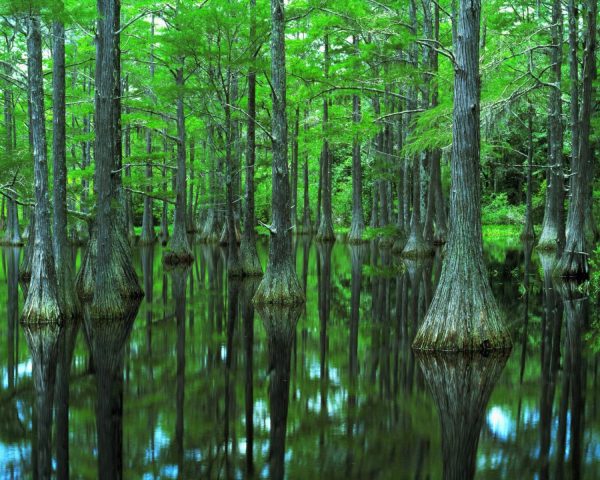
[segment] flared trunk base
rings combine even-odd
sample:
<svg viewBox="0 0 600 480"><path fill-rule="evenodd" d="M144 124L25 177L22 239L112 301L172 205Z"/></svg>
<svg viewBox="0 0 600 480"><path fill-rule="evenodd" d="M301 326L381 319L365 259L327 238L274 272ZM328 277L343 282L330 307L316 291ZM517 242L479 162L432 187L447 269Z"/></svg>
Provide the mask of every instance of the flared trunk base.
<svg viewBox="0 0 600 480"><path fill-rule="evenodd" d="M286 305L290 306L303 304L306 300L304 292L299 282L295 271L290 263L275 268L267 269L254 297L253 301L255 305L273 304L274 305Z"/></svg>

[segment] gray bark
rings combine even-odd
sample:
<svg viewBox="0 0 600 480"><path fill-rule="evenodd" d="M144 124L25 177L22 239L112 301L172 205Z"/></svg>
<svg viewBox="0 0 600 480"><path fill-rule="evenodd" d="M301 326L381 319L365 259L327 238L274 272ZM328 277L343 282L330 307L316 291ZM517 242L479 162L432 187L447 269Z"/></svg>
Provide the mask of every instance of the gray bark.
<svg viewBox="0 0 600 480"><path fill-rule="evenodd" d="M593 84L595 68L597 0L588 0L586 3L587 9L586 27L587 26L584 56L582 99L579 145L578 155L574 156L575 161L572 166L571 181L571 198L568 211L565 247L557 267L557 272L564 278L586 279L589 275L588 257L589 252L585 236L585 216L588 192L589 175L587 168L591 163L591 159L593 155L590 138L591 128L592 104L594 89Z"/></svg>
<svg viewBox="0 0 600 480"><path fill-rule="evenodd" d="M254 189L254 175L256 155L256 72L254 63L257 55L253 55L248 74L248 110L246 164L245 182L244 225L241 241L240 250L242 269L244 276L262 275L262 268L258 256L256 244L256 227ZM253 46L256 36L256 0L250 0L251 17L250 22L250 33L249 42Z"/></svg>
<svg viewBox="0 0 600 480"><path fill-rule="evenodd" d="M557 250L561 253L564 243L564 184L562 151L563 147L562 104L560 87L561 83L562 48L553 48L551 52L551 61L552 65L550 82L557 86L551 89L549 97L548 134L548 151L547 188L544 220L537 249L545 250ZM552 43L556 45L562 45L562 9L560 0L554 0L552 14L552 25L551 29ZM577 97L577 74L575 70L575 78L571 77L571 82L575 81L575 86L570 88L573 96ZM572 105L572 112L576 117L578 107ZM578 132L573 131L575 141L577 141ZM570 59L571 63L576 60L576 56Z"/></svg>
<svg viewBox="0 0 600 480"><path fill-rule="evenodd" d="M66 155L66 105L65 94L66 88L65 65L65 32L64 25L59 21L55 21L53 25L53 136L52 150L53 158L53 187L54 251L57 279L62 302L64 319L68 320L81 316L81 306L75 290L70 248L68 244L67 219L67 178ZM62 1L59 7L62 11Z"/></svg>
<svg viewBox="0 0 600 480"><path fill-rule="evenodd" d="M462 0L455 19L456 33L453 37L455 61L452 159L452 182L450 202L450 215L451 221L448 244L439 284L426 317L419 329L413 344L415 349L465 351L498 349L511 347L512 342L492 293L483 257L481 217L480 156L480 109L479 40L481 0Z"/></svg>
<svg viewBox="0 0 600 480"><path fill-rule="evenodd" d="M146 245L153 244L156 240L156 236L154 230L153 201L150 196L145 196L144 200L142 226L142 231L139 241L140 245ZM150 183L153 173L151 164L152 160L152 133L149 128L146 133L146 153L148 156L148 163L145 168L145 174L146 180ZM150 61L149 73L151 82L154 78L155 71L154 58L154 47L155 19L152 15L151 30ZM152 195L152 188L148 185L147 193Z"/></svg>
<svg viewBox="0 0 600 480"><path fill-rule="evenodd" d="M361 153L361 141L358 133L353 140L352 159L352 218L350 230L348 237L349 243L358 243L363 241L362 237L365 227L362 204L362 176ZM353 122L358 124L361 120L361 105L359 95L353 95ZM353 40L355 54L359 54L359 40L358 35L354 35Z"/></svg>
<svg viewBox="0 0 600 480"><path fill-rule="evenodd" d="M183 59L181 59L182 65L177 69L176 76L176 83L178 88L177 105L177 132L178 136L177 147L176 199L173 229L173 236L170 242L169 248L164 257L165 263L173 265L178 264L190 264L194 261L187 234L186 217L187 199L186 201L187 187L186 158L186 130L183 91L184 84Z"/></svg>
<svg viewBox="0 0 600 480"><path fill-rule="evenodd" d="M285 26L284 5L278 0L271 0L271 73L272 95L272 148L273 152L272 169L272 223L269 228L270 232L269 258L266 271L254 298L254 302L260 304L280 304L291 305L305 303L305 297L296 274L294 260L292 256L290 214L290 189L287 156L286 78L285 41Z"/></svg>
<svg viewBox="0 0 600 480"><path fill-rule="evenodd" d="M94 187L96 194L96 220L84 259L77 280L77 286L81 297L93 300L92 316L96 319L122 316L127 308L126 301L139 298L144 295L132 263L130 247L127 242L122 209L122 191L120 174L113 174L112 170L121 170L120 87L120 36L114 33L120 29L120 4L118 0L97 0L97 11L98 15L96 45L95 90L95 104L94 125L96 134L94 143L95 165Z"/></svg>
<svg viewBox="0 0 600 480"><path fill-rule="evenodd" d="M48 172L44 101L41 32L39 14L31 13L27 21L28 27L27 43L29 94L31 109L31 125L33 146L34 170L35 210L34 208L35 227L31 233L33 237L32 263L31 278L21 318L21 322L31 324L55 322L59 324L63 321L63 315L52 248L51 223L48 194Z"/></svg>
<svg viewBox="0 0 600 480"><path fill-rule="evenodd" d="M335 236L333 228L332 207L332 175L331 154L327 137L328 133L329 115L329 99L326 95L323 101L323 128L324 136L321 157L322 166L321 169L321 191L322 209L316 239L324 242L335 241ZM324 43L324 75L326 79L329 77L330 55L329 36L325 34Z"/></svg>

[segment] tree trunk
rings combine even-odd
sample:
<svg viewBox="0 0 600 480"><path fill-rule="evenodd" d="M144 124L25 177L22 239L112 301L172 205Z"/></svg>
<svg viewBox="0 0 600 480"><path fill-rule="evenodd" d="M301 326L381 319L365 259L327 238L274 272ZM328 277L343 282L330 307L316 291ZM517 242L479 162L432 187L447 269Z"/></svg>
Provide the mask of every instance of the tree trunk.
<svg viewBox="0 0 600 480"><path fill-rule="evenodd" d="M256 153L256 80L255 55L253 55L248 74L248 114L245 185L245 196L244 227L242 235L240 248L241 260L243 274L247 276L262 275L262 268L258 256L256 242L256 226L254 193L255 187L254 180ZM250 34L249 43L253 46L256 36L256 0L250 0L251 17L250 22Z"/></svg>
<svg viewBox="0 0 600 480"><path fill-rule="evenodd" d="M557 267L557 273L565 278L587 279L589 275L588 257L589 253L585 237L585 215L588 191L589 175L587 169L590 164L593 153L590 138L591 128L592 104L594 89L593 84L595 68L597 0L588 0L586 4L587 8L587 15L586 22L587 26L584 57L582 100L579 145L578 154L574 156L575 161L572 166L571 181L571 198L568 211L565 247Z"/></svg>
<svg viewBox="0 0 600 480"><path fill-rule="evenodd" d="M483 257L481 217L480 166L480 107L479 40L481 0L462 0L457 14L456 33L453 37L455 60L452 160L452 192L450 200L451 225L446 255L439 283L427 315L420 327L413 344L415 349L466 351L508 348L512 343L493 295Z"/></svg>
<svg viewBox="0 0 600 480"><path fill-rule="evenodd" d="M186 158L186 132L185 117L183 95L184 82L183 59L181 59L182 65L177 69L176 82L178 90L177 103L177 132L178 136L177 147L176 199L173 229L173 236L168 250L164 256L164 262L169 265L184 265L193 263L193 257L187 234L186 219L186 213L187 203L186 199L187 189Z"/></svg>
<svg viewBox="0 0 600 480"><path fill-rule="evenodd" d="M97 24L95 86L95 107L94 126L96 135L94 144L95 162L94 186L96 193L96 220L77 280L77 285L81 298L93 299L93 307L90 313L95 319L121 317L127 308L126 301L137 299L144 295L132 263L130 247L127 241L121 208L122 202L120 180L120 174L113 174L112 170L121 170L120 95L120 37L117 33L120 27L120 4L118 0L97 0Z"/></svg>
<svg viewBox="0 0 600 480"><path fill-rule="evenodd" d="M201 239L208 243L213 243L218 241L218 233L219 223L218 216L216 212L216 204L218 200L217 191L216 170L214 144L215 141L214 128L210 123L207 128L209 165L209 205L207 208L206 216L201 234Z"/></svg>
<svg viewBox="0 0 600 480"><path fill-rule="evenodd" d="M152 154L152 133L149 128L146 132L146 144L147 164L145 168L145 174L146 180L149 184L146 190L148 194L144 199L142 226L142 230L139 242L140 245L148 245L153 244L156 240L156 236L154 230L153 201L151 197L152 191L150 184L153 173L152 166L150 165L153 161ZM155 19L152 15L151 28L150 63L150 80L153 81L155 72L154 57L154 47Z"/></svg>
<svg viewBox="0 0 600 480"><path fill-rule="evenodd" d="M152 193L152 188L149 184L146 190L148 195L144 197L143 215L142 222L142 229L139 241L139 245L152 245L156 240L156 235L154 229L153 204L153 200L150 196ZM152 161L152 132L148 129L146 133L146 152L148 157L147 164L145 167L145 177L147 182L150 183L153 175L151 163Z"/></svg>
<svg viewBox="0 0 600 480"><path fill-rule="evenodd" d="M55 21L53 25L53 139L52 147L53 159L53 175L54 251L57 279L62 302L62 309L65 320L70 320L81 316L81 307L75 288L70 249L67 237L67 178L66 155L66 106L65 93L66 89L65 66L65 32L64 25L59 21ZM60 8L62 12L62 3Z"/></svg>
<svg viewBox="0 0 600 480"><path fill-rule="evenodd" d="M431 151L430 158L430 179L429 183L427 207L424 232L424 237L427 242L433 242L434 245L440 245L445 243L447 235L446 215L442 190L441 167L440 163L442 154L440 148L436 148ZM437 49L432 49L430 53L430 61L432 74L431 85L432 94L431 103L431 108L437 107L439 103L439 86L437 76L439 68L439 61ZM439 42L439 6L436 1L433 11L433 39ZM424 8L430 19L431 11L431 2L428 0L424 4Z"/></svg>
<svg viewBox="0 0 600 480"><path fill-rule="evenodd" d="M284 4L277 0L271 0L271 62L272 106L272 148L273 152L272 169L272 224L269 228L270 232L269 258L266 271L254 298L255 303L260 304L266 303L291 305L305 303L305 297L296 275L294 260L292 256L290 213L290 191L287 156L286 80Z"/></svg>
<svg viewBox="0 0 600 480"><path fill-rule="evenodd" d="M533 122L534 110L532 104L528 101L528 115L527 119L528 125L528 142L527 165L527 180L526 203L526 209L525 224L521 235L521 239L526 241L535 239L535 233L533 225L532 208L533 187L532 182L533 159L534 155L533 130Z"/></svg>
<svg viewBox="0 0 600 480"><path fill-rule="evenodd" d="M292 150L291 173L291 220L292 228L296 231L297 219L298 186L298 165L299 143L299 120L300 110L298 105L295 111L294 131L293 135Z"/></svg>
<svg viewBox="0 0 600 480"><path fill-rule="evenodd" d="M412 213L410 223L410 231L405 245L402 251L402 255L407 258L421 258L433 255L433 250L431 244L425 241L423 234L423 227L421 217L421 167L422 159L420 154L413 154L413 164L412 179L413 183L412 198ZM407 104L408 110L416 110L418 105L418 91L416 87L411 87ZM415 0L411 0L410 5L410 16L413 33L416 35L417 31L417 16ZM418 51L416 46L412 46L409 52L409 61L416 70L418 67ZM425 81L424 103L429 107L429 75ZM412 125L413 119L411 114L408 118L410 132L415 128ZM429 66L429 59L425 58L424 65ZM425 22L425 26L431 27L431 22ZM425 36L431 36L431 32L425 32ZM423 50L428 52L428 49Z"/></svg>
<svg viewBox="0 0 600 480"><path fill-rule="evenodd" d="M335 241L335 236L333 228L332 207L332 176L331 155L329 147L328 135L329 121L329 98L325 96L323 102L323 128L324 136L321 157L322 166L321 171L321 189L322 209L316 240L326 242ZM329 50L329 36L325 34L324 43L324 75L327 80L329 76L330 55Z"/></svg>
<svg viewBox="0 0 600 480"><path fill-rule="evenodd" d="M562 151L563 147L562 108L561 92L560 88L561 82L562 48L553 48L551 52L551 60L552 66L550 83L557 86L551 88L549 97L548 158L546 203L542 230L537 248L543 250L557 250L561 253L564 243L564 184ZM553 5L551 33L553 45L562 45L562 9L560 0L554 0ZM571 77L571 81L575 80L575 86L571 88L572 95L577 96L577 74L575 70L575 78ZM576 111L579 107L572 105L572 115L578 116ZM573 131L575 142L578 133ZM571 58L570 62L577 61L575 52L575 61Z"/></svg>
<svg viewBox="0 0 600 480"><path fill-rule="evenodd" d="M242 266L239 259L239 254L237 241L234 199L234 188L235 176L234 171L232 146L234 141L234 131L230 104L231 100L228 93L226 96L226 106L224 104L226 128L227 129L225 151L226 149L226 182L227 204L226 227L228 251L227 262L227 269L229 276L242 276ZM231 90L232 78L233 74L229 74L229 80L230 84L229 91Z"/></svg>
<svg viewBox="0 0 600 480"><path fill-rule="evenodd" d="M21 236L18 215L17 203L14 198L7 198L7 217L6 228L4 238L2 243L6 245L19 246L23 245L23 240Z"/></svg>
<svg viewBox="0 0 600 480"><path fill-rule="evenodd" d="M34 213L35 227L31 233L33 237L32 267L30 283L21 318L21 322L32 324L55 322L59 324L64 320L52 249L51 224L48 196L48 172L45 121L40 17L36 13L32 13L27 20L28 26L27 40L29 95L31 107L31 125L33 145L35 205Z"/></svg>
<svg viewBox="0 0 600 480"><path fill-rule="evenodd" d="M363 241L363 234L365 227L362 204L362 176L361 153L361 142L359 134L356 134L353 140L352 159L352 220L348 239L349 243L359 243ZM361 120L361 105L359 95L353 95L353 122L358 125ZM353 35L353 42L356 54L359 55L359 39L357 35Z"/></svg>

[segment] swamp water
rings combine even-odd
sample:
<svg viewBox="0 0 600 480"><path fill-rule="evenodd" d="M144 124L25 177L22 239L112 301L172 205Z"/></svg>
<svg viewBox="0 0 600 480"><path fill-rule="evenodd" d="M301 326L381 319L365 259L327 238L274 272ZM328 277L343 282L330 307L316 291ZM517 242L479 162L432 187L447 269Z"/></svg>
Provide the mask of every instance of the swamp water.
<svg viewBox="0 0 600 480"><path fill-rule="evenodd" d="M146 294L138 310L126 318L94 326L84 320L61 331L25 331L18 321L24 298L18 282L19 249L3 248L0 270L0 479L33 478L40 450L52 455L53 476L60 476L68 461L71 478L121 478L426 479L600 479L600 423L598 367L593 328L597 303L563 285L554 285L547 272L549 261L528 249L486 245L486 258L494 293L507 319L515 344L510 354L416 355L409 347L432 296L441 266L440 257L424 263L406 262L375 246L319 245L299 238L295 245L298 275L307 292L307 306L298 310L254 310L250 301L257 282L228 282L225 272L225 251L215 246L195 245L196 262L187 270L164 271L159 247L134 249L135 263ZM56 366L53 425L38 420L51 409L45 375L51 365ZM72 350L70 379L65 368Z"/></svg>

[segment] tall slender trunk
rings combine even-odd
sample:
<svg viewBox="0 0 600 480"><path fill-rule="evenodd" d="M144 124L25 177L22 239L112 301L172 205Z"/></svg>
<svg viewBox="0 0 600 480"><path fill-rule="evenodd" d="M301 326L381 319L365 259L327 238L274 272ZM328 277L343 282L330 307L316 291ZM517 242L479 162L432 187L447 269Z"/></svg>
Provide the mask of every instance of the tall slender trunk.
<svg viewBox="0 0 600 480"><path fill-rule="evenodd" d="M27 42L29 95L31 110L31 125L33 146L35 205L34 212L35 226L31 234L33 242L31 279L21 318L21 322L32 324L55 322L59 324L63 321L63 317L52 247L51 228L48 194L48 172L44 101L41 28L39 14L33 13L27 18L28 30Z"/></svg>
<svg viewBox="0 0 600 480"><path fill-rule="evenodd" d="M429 256L433 254L433 250L430 243L425 241L423 234L423 228L421 216L421 209L422 195L421 186L422 182L421 175L423 156L419 154L413 155L412 182L413 187L412 192L412 211L409 236L402 252L403 257L417 258ZM417 34L417 13L415 0L411 0L410 5L410 12L411 28L414 34ZM416 110L418 103L418 91L414 86L410 90L409 98L407 104L408 110ZM409 52L409 61L415 69L418 68L418 51L416 46L412 46ZM430 78L427 74L423 96L423 103L429 108L429 86ZM424 54L425 58L423 62L424 66L429 66L428 48L424 48ZM413 131L412 122L412 115L408 117L409 126L409 130ZM431 36L431 32L426 30L425 37ZM431 22L425 22L426 27L431 27Z"/></svg>
<svg viewBox="0 0 600 480"><path fill-rule="evenodd" d="M348 237L349 243L358 243L362 241L362 237L365 227L362 204L362 176L361 153L361 142L359 134L356 134L353 140L352 159L352 218L350 231ZM358 125L361 120L361 105L359 95L353 95L353 122ZM353 35L353 42L355 53L359 55L359 40L358 35Z"/></svg>
<svg viewBox="0 0 600 480"><path fill-rule="evenodd" d="M527 116L528 134L527 172L526 209L525 224L520 237L524 240L529 240L535 238L535 233L533 225L533 218L532 205L533 193L532 176L534 151L533 132L533 120L534 112L533 105L528 101L528 112Z"/></svg>
<svg viewBox="0 0 600 480"><path fill-rule="evenodd" d="M585 237L585 215L588 191L588 176L587 168L591 163L592 151L590 138L594 88L593 84L595 68L597 0L589 0L585 3L587 9L583 75L582 102L580 127L579 148L571 174L571 198L568 211L565 247L557 267L557 272L563 277L581 279L586 279L589 275L588 257L589 252Z"/></svg>
<svg viewBox="0 0 600 480"><path fill-rule="evenodd" d="M240 276L242 273L242 268L239 259L239 255L236 232L236 225L234 199L234 185L235 179L232 147L234 140L234 131L230 104L231 100L229 93L231 86L233 74L230 74L228 92L226 96L226 106L224 104L226 128L227 129L225 151L226 149L226 187L227 203L226 226L228 251L227 262L227 271L230 276Z"/></svg>
<svg viewBox="0 0 600 480"><path fill-rule="evenodd" d="M181 66L177 69L176 76L176 83L178 91L177 100L177 133L178 137L177 146L176 200L173 229L173 236L170 243L169 250L164 257L165 264L189 264L193 262L193 257L187 234L186 219L186 213L187 203L186 199L187 189L186 156L186 126L183 95L184 97L184 78L183 65L184 59L181 59Z"/></svg>
<svg viewBox="0 0 600 480"><path fill-rule="evenodd" d="M139 241L140 245L146 245L153 244L156 240L156 236L154 230L153 201L150 196L152 193L151 180L153 173L151 163L153 162L152 155L153 150L152 141L152 133L149 128L146 132L146 145L147 163L145 169L145 177L148 184L146 191L148 195L144 197L143 215L142 224L142 231ZM155 23L155 19L153 14L151 24L150 67L149 66L150 80L153 81L155 73L154 56L154 45Z"/></svg>
<svg viewBox="0 0 600 480"><path fill-rule="evenodd" d="M480 158L480 98L479 47L481 0L465 0L460 2L455 21L456 31L453 35L455 62L452 157L452 183L450 203L451 221L448 245L439 283L427 314L417 333L413 345L415 349L467 351L509 348L512 343L493 295L483 257L481 213Z"/></svg>
<svg viewBox="0 0 600 480"><path fill-rule="evenodd" d="M563 142L561 84L562 48L551 48L551 84L555 86L551 89L549 97L548 134L548 167L546 175L547 181L547 191L543 224L537 248L544 250L556 250L560 253L563 248L565 239L564 222L564 191L563 160L562 156ZM562 45L562 9L560 0L553 1L551 35L553 45ZM572 58L573 52L571 52L570 64L575 63L575 73L571 72L571 81L576 83L571 85L572 100L577 98L577 59L575 50L575 58ZM571 114L577 118L578 106L571 104ZM577 143L578 132L574 126L573 139Z"/></svg>
<svg viewBox="0 0 600 480"><path fill-rule="evenodd" d="M335 241L335 236L333 228L332 207L332 175L331 154L329 146L328 134L329 124L329 97L325 96L323 102L323 128L324 136L321 157L322 166L321 175L321 187L322 209L318 231L316 237L317 241ZM326 79L329 77L330 57L329 35L325 35L324 42L324 75Z"/></svg>
<svg viewBox="0 0 600 480"><path fill-rule="evenodd" d="M196 221L194 215L194 196L196 192L195 183L195 174L196 170L195 163L195 159L196 145L194 139L189 140L189 155L190 159L189 164L190 177L188 198L187 211L187 217L186 224L188 233L196 233Z"/></svg>
<svg viewBox="0 0 600 480"><path fill-rule="evenodd" d="M53 176L54 252L57 278L65 319L72 319L81 315L81 306L75 291L71 257L67 236L67 178L66 155L66 106L65 93L66 89L65 66L65 32L64 25L59 21L55 21L53 25L53 140L52 146L53 160Z"/></svg>
<svg viewBox="0 0 600 480"><path fill-rule="evenodd" d="M291 218L292 228L296 230L297 218L298 188L298 166L299 144L299 128L300 120L299 122L300 110L298 105L295 110L294 130L293 135L291 169Z"/></svg>
<svg viewBox="0 0 600 480"><path fill-rule="evenodd" d="M271 0L271 73L272 95L272 148L273 152L272 169L272 223L269 228L270 232L269 258L265 274L254 297L254 303L291 305L305 303L305 297L296 274L294 261L292 257L291 230L289 209L290 205L290 191L287 156L286 78L285 39L285 25L284 4L279 0Z"/></svg>
<svg viewBox="0 0 600 480"><path fill-rule="evenodd" d="M430 153L430 158L429 169L430 173L429 186L427 194L427 209L425 217L424 238L428 243L441 244L445 243L447 234L446 215L444 204L441 181L441 168L440 163L442 154L440 148L434 148ZM431 49L428 55L431 72L427 77L431 84L431 108L437 107L439 103L439 86L437 76L439 68L439 61L437 49ZM433 22L431 19L431 0L425 0L423 4L425 15L426 23L432 23L426 29L429 35L432 35L435 41L439 41L439 4L436 2L433 8Z"/></svg>
<svg viewBox="0 0 600 480"><path fill-rule="evenodd" d="M256 226L254 191L254 171L256 156L256 72L255 64L256 56L254 53L248 74L248 113L245 188L245 195L244 226L241 240L240 251L243 275L262 275L262 268L257 254L255 224ZM256 0L250 0L250 31L249 44L256 50L254 44L256 40Z"/></svg>

